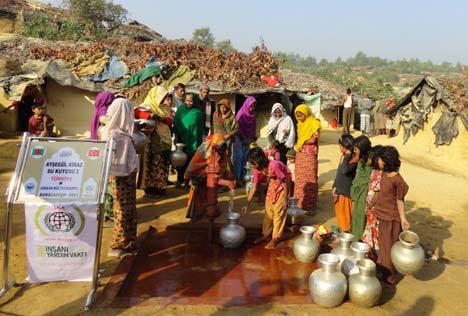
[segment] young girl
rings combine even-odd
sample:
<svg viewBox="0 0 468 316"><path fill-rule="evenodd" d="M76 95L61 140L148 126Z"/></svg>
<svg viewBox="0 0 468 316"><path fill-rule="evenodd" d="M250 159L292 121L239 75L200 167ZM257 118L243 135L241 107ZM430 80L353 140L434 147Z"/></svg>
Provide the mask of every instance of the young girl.
<svg viewBox="0 0 468 316"><path fill-rule="evenodd" d="M371 149L369 157L372 170L368 187L368 191L366 199L366 226L362 238L363 242L367 243L371 247L372 251L372 259L376 261L377 253L379 248L378 243L378 221L375 216L374 209L375 200L377 197L380 190L380 185L382 173L382 170L380 170L378 164L378 160L382 155L384 147L379 144Z"/></svg>
<svg viewBox="0 0 468 316"><path fill-rule="evenodd" d="M279 141L277 140L272 140L270 143L270 157L271 159L280 161L286 164L286 156L285 156L283 151L280 148L281 145Z"/></svg>
<svg viewBox="0 0 468 316"><path fill-rule="evenodd" d="M354 179L359 158L358 156L353 155L353 137L348 134L343 134L339 140L339 148L342 155L337 170L335 180L333 184L332 191L334 199L337 223L342 232L348 232L351 226L352 210L352 201L350 195L350 191L353 179Z"/></svg>
<svg viewBox="0 0 468 316"><path fill-rule="evenodd" d="M289 198L290 183L287 166L280 161L274 160L269 161L261 148L257 147L249 150L247 157L248 161L254 170L253 177L253 186L247 198L247 202L241 211L244 215L248 212L249 204L253 198L258 185L258 179L261 174L268 176L269 180L265 205L265 213L262 230L262 236L254 242L257 243L268 241L265 249L274 249L281 241L284 227L286 222L288 198Z"/></svg>
<svg viewBox="0 0 468 316"><path fill-rule="evenodd" d="M368 156L371 145L370 140L365 136L360 136L353 140L354 153L360 159L356 169L356 174L352 182L351 191L350 191L353 204L351 231L356 241L361 239L365 228L366 220L366 199L371 172L372 170L368 163Z"/></svg>
<svg viewBox="0 0 468 316"><path fill-rule="evenodd" d="M398 172L401 164L398 151L392 146L386 146L378 160L379 169L383 171L380 184L380 190L375 202L375 208L374 212L379 224L378 228L379 232L379 252L377 262L382 269L383 276L385 281L391 284L395 284L396 280L397 272L392 263L391 258L391 249L394 243L399 240L399 235L402 230L408 230L410 226L405 215L404 204L404 200L409 188L405 181Z"/></svg>

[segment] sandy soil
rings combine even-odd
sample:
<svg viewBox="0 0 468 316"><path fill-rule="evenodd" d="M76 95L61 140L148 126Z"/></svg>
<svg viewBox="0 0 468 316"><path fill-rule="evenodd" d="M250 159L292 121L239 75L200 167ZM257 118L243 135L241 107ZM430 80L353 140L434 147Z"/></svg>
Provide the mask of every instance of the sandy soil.
<svg viewBox="0 0 468 316"><path fill-rule="evenodd" d="M21 286L11 289L0 301L0 315L76 315L80 314L99 315L238 315L242 313L250 315L432 315L465 315L468 291L465 285L468 281L468 254L465 243L468 238L468 233L465 227L468 222L468 179L446 172L441 172L440 158L427 155L423 165L415 165L409 148L400 146L399 141L381 137L372 138L373 143L383 143L394 142L402 152L403 162L401 173L410 185L406 206L412 229L418 233L424 248L434 252L434 258L428 261L421 272L414 276L404 278L395 289L385 288L382 305L371 309L362 309L348 303L331 310L324 309L314 305L304 306L286 306L271 304L251 307L228 308L208 306L137 306L127 309L103 308L110 298L102 295L102 286L97 295L99 305L89 312L83 312L82 308L90 283L74 283L60 282L32 285L24 283L26 272L24 224L23 210L21 206L15 207L13 226L11 262L11 273ZM330 228L335 222L334 211L330 195L332 183L339 156L336 143L339 135L336 131L325 130L322 135L319 159L319 174L320 190L318 215L312 219L312 224L323 223ZM164 200L151 200L139 199L139 233L143 234L150 225L166 226L185 220L186 195L171 188L170 197ZM110 228L105 228L102 255L102 277L101 282L104 286L119 261L106 257L107 250L112 232ZM259 227L263 215L259 206L255 212L242 220L244 225ZM0 176L0 193L5 191L11 172L2 172ZM243 190L239 190L235 202L235 208L240 209L244 202ZM221 204L225 210L227 206L227 197L223 197ZM3 208L2 210L1 226L3 230ZM2 207L5 200L1 197ZM222 215L218 221L223 221Z"/></svg>

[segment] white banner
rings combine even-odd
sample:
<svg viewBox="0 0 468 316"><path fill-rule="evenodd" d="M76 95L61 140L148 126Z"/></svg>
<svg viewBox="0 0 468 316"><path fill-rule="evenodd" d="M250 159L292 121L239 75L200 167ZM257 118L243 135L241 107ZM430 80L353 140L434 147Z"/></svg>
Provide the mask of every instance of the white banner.
<svg viewBox="0 0 468 316"><path fill-rule="evenodd" d="M91 281L92 277L97 233L97 205L83 204L60 204L26 203L25 207L27 252L29 276L27 280L31 283L68 280L69 281Z"/></svg>

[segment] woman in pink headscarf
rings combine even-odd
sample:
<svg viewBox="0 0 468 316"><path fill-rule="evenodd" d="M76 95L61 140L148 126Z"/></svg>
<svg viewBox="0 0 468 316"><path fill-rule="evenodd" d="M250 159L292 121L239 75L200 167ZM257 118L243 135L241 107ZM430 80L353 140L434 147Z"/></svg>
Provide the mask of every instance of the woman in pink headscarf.
<svg viewBox="0 0 468 316"><path fill-rule="evenodd" d="M115 99L114 94L106 91L101 91L96 97L94 102L95 106L95 111L92 118L90 122L90 138L94 140L102 139L101 130L108 121L107 111L109 107ZM113 188L111 183L109 183L108 191L106 194L106 199L104 205L104 216L106 223L114 221L113 202L113 198L112 196Z"/></svg>
<svg viewBox="0 0 468 316"><path fill-rule="evenodd" d="M111 104L115 98L114 94L106 91L102 91L97 95L94 103L95 105L95 111L91 120L90 125L90 131L91 135L90 138L96 140L98 139L98 131L100 124L100 118L106 114L108 108Z"/></svg>
<svg viewBox="0 0 468 316"><path fill-rule="evenodd" d="M245 166L247 162L247 155L250 145L253 141L256 134L256 115L255 111L256 101L255 97L249 96L245 101L239 111L236 115L236 119L239 127L239 131L235 138L233 151L233 155L235 174L237 183L241 185L243 184L243 179L245 172Z"/></svg>

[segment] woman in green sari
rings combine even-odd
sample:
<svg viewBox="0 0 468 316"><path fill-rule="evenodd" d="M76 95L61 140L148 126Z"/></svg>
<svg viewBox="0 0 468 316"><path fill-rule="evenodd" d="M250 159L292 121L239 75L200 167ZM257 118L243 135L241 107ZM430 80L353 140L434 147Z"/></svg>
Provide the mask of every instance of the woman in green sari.
<svg viewBox="0 0 468 316"><path fill-rule="evenodd" d="M355 240L359 240L362 238L366 224L366 198L368 190L368 186L372 169L368 163L368 155L371 148L371 143L367 136L358 136L353 142L354 151L355 155L359 157L358 165L356 170L356 174L351 187L351 196L353 203L353 207L351 228L351 232L354 236Z"/></svg>
<svg viewBox="0 0 468 316"><path fill-rule="evenodd" d="M204 130L204 117L203 113L199 107L194 105L193 96L192 94L186 94L184 103L178 108L174 120L174 131L176 138L176 142L185 144L184 151L187 155L187 160L184 166L177 169L177 187L181 188L184 181L184 173L195 152L202 142ZM188 188L188 181L185 182L185 187Z"/></svg>

